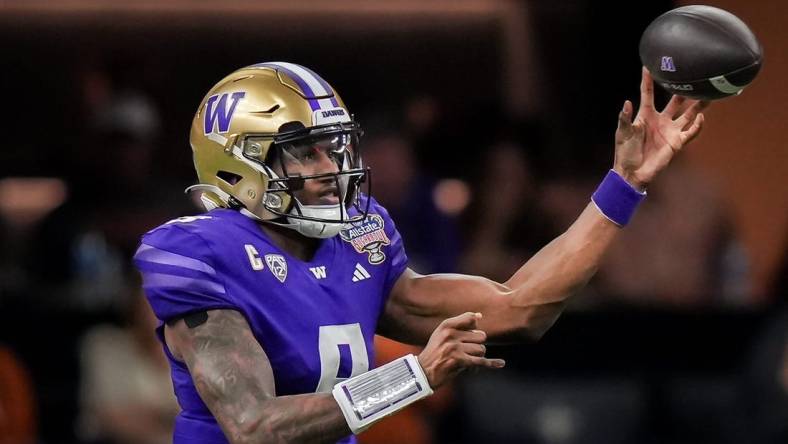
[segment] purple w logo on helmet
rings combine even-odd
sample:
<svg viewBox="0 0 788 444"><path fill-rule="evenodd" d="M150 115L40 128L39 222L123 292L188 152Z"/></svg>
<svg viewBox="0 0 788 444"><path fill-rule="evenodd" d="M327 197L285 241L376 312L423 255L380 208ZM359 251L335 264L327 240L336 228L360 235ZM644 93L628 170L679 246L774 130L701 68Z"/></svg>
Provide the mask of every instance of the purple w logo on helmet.
<svg viewBox="0 0 788 444"><path fill-rule="evenodd" d="M205 105L204 120L204 132L206 135L213 132L216 128L218 133L224 133L228 131L234 113L237 105L241 98L245 97L245 92L225 93L209 97ZM228 109L228 96L231 102Z"/></svg>

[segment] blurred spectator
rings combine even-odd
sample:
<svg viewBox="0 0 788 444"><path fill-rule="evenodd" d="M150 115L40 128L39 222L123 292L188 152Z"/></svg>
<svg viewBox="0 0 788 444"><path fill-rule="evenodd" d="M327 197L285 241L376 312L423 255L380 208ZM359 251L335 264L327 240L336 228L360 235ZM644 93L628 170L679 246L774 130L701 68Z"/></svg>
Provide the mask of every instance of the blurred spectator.
<svg viewBox="0 0 788 444"><path fill-rule="evenodd" d="M84 337L81 348L82 373L81 396L82 409L81 418L81 433L86 441L93 443L120 444L163 444L171 441L173 421L178 409L171 383L168 363L154 332L157 322L140 289L135 289L130 302L127 325L120 327L102 325L92 328Z"/></svg>
<svg viewBox="0 0 788 444"><path fill-rule="evenodd" d="M748 304L749 290L748 259L734 232L733 225L721 196L717 190L700 175L685 165L679 163L666 170L648 190L649 195L629 226L621 234L609 251L599 270L595 283L596 290L605 295L634 304L661 304L678 307L722 306L726 305L739 306Z"/></svg>
<svg viewBox="0 0 788 444"><path fill-rule="evenodd" d="M389 212L403 238L412 268L421 273L450 272L456 270L460 246L455 217L455 213L462 210L455 205L441 205L447 200L459 200L461 208L463 197L459 196L455 199L445 193L436 193L436 186L440 183L422 173L416 162L411 144L407 139L392 132L379 133L364 140L364 161L372 167L372 194ZM462 186L456 192L462 194ZM436 196L443 199L436 201Z"/></svg>
<svg viewBox="0 0 788 444"><path fill-rule="evenodd" d="M661 304L689 307L708 305L744 305L748 303L749 289L748 261L743 248L734 234L733 226L720 195L702 176L679 164L664 173L649 191L649 196L630 225L624 230L608 254L591 286L583 291L596 293L612 300L641 304ZM482 170L484 177L476 181L477 187L471 209L471 240L463 256L462 270L476 272L495 279L508 279L514 271L537 251L570 225L588 203L595 184L586 180L559 180L537 185L523 151L515 145L500 145L492 148ZM574 305L587 305L599 302L598 298L585 298Z"/></svg>
<svg viewBox="0 0 788 444"><path fill-rule="evenodd" d="M145 128L158 115L151 105L140 105L141 101L110 91L106 101L98 103L101 107L84 112L69 137L38 138L46 144L36 148L60 160L54 173L61 177L14 177L3 180L0 186L3 202L0 206L5 241L0 248L0 272L2 276L3 306L9 316L4 323L12 334L7 340L25 357L36 384L47 388L38 392L42 441L67 443L74 442L74 421L76 416L78 361L76 354L78 338L90 326L100 320L116 318L122 308L121 295L125 287L125 257L133 251L142 232L173 215L188 202L173 188L161 192L153 185L160 182L151 173L151 154L155 148L155 125ZM19 335L30 318L59 333L55 335ZM177 195L182 206L170 206L166 196ZM149 119L128 116L149 113ZM117 109L135 109L125 113ZM129 118L138 122L129 126ZM80 109L77 102L72 111ZM82 143L73 142L78 137Z"/></svg>
<svg viewBox="0 0 788 444"><path fill-rule="evenodd" d="M415 138L428 137L431 132L435 131L436 127L441 119L442 113L440 102L433 96L429 94L418 94L409 98L406 102L404 108L404 119L407 130L410 136Z"/></svg>
<svg viewBox="0 0 788 444"><path fill-rule="evenodd" d="M475 182L474 196L470 210L470 242L463 255L462 268L465 272L477 274L502 282L507 280L523 263L554 237L555 228L546 218L539 204L539 191L523 148L514 144L500 144L487 150L478 172L480 176Z"/></svg>
<svg viewBox="0 0 788 444"><path fill-rule="evenodd" d="M649 442L642 439L641 432L647 410L647 399L642 385L635 379L627 378L603 379L587 376L581 379L561 378L547 378L518 374L512 370L493 373L489 372L465 378L460 394L467 416L465 443L492 442L499 444L527 443L532 444L625 444Z"/></svg>
<svg viewBox="0 0 788 444"><path fill-rule="evenodd" d="M33 241L32 237L40 223L51 211L63 203L69 193L65 184L61 179L40 177L9 177L0 180L0 295L7 292L21 294L31 283L24 266L29 260L29 247Z"/></svg>
<svg viewBox="0 0 788 444"><path fill-rule="evenodd" d="M159 157L159 113L152 99L135 82L113 83L108 72L96 69L71 86L82 94L74 99L68 115L74 119L72 131L53 142L42 138L48 145L36 147L57 160L56 178L3 180L0 192L17 196L0 205L3 220L0 226L11 229L1 237L12 240L0 246L0 277L10 276L0 287L12 287L7 299L10 319L3 323L12 334L8 340L26 359L36 384L44 384L47 389L38 392L42 442L74 443L78 398L78 341L87 329L99 322L116 320L122 315L129 265L126 260L136 248L141 234L164 221L194 210L181 191L187 184L173 181L172 176L159 171L153 156ZM54 335L27 335L15 334L32 318L60 334Z"/></svg>
<svg viewBox="0 0 788 444"><path fill-rule="evenodd" d="M142 233L164 220L180 215L192 207L168 177L156 174L153 157L158 145L159 114L152 101L143 93L130 89L112 91L110 83L98 71L84 77L83 93L89 125L79 146L73 147L70 164L63 172L69 188L68 198L44 219L34 234L27 271L33 280L45 284L43 296L58 295L58 300L45 302L60 306L65 305L85 311L97 312L118 310L116 294L126 285L122 278L126 271L125 258L133 254ZM62 298L63 288L69 296Z"/></svg>
<svg viewBox="0 0 788 444"><path fill-rule="evenodd" d="M447 139L446 128L447 124L442 104L434 95L425 93L418 93L407 97L402 105L402 115L396 119L397 126L409 140L412 147L412 156L415 162L434 174L443 175L448 174L435 158L441 158L442 150L454 148ZM451 146L446 147L447 141Z"/></svg>
<svg viewBox="0 0 788 444"><path fill-rule="evenodd" d="M0 345L0 444L36 444L36 404L30 377L22 364L10 350Z"/></svg>

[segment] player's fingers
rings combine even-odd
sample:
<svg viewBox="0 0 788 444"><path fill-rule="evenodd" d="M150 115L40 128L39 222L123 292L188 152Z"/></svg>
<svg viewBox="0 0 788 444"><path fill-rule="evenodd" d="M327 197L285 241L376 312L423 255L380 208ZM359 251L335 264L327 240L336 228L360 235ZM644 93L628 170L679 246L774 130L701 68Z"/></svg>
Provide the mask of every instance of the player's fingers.
<svg viewBox="0 0 788 444"><path fill-rule="evenodd" d="M646 122L642 120L636 119L632 126L632 138L637 141L642 141L644 139L646 130L647 124Z"/></svg>
<svg viewBox="0 0 788 444"><path fill-rule="evenodd" d="M472 343L462 343L461 350L468 355L475 356L484 357L486 353L486 346L482 344Z"/></svg>
<svg viewBox="0 0 788 444"><path fill-rule="evenodd" d="M482 317L481 313L467 312L445 320L441 323L445 327L462 330L471 330L476 328L476 321Z"/></svg>
<svg viewBox="0 0 788 444"><path fill-rule="evenodd" d="M642 76L640 90L641 95L640 100L640 109L654 109L653 88L653 81L648 69L644 66L642 69Z"/></svg>
<svg viewBox="0 0 788 444"><path fill-rule="evenodd" d="M483 330L473 329L475 330L463 331L457 332L455 337L462 342L470 343L474 343L478 344L483 343L487 340L487 335Z"/></svg>
<svg viewBox="0 0 788 444"><path fill-rule="evenodd" d="M693 140L700 132L702 128L704 121L704 116L702 113L698 113L694 121L690 127L686 131L682 131L680 134L681 141L683 146L687 144Z"/></svg>
<svg viewBox="0 0 788 444"><path fill-rule="evenodd" d="M621 137L625 140L631 137L632 133L632 105L630 101L626 100L622 109L619 114L618 119L618 132Z"/></svg>
<svg viewBox="0 0 788 444"><path fill-rule="evenodd" d="M686 97L678 95L673 95L664 110L663 113L667 115L672 119L676 118L678 116L683 112L686 107L685 105L687 101Z"/></svg>
<svg viewBox="0 0 788 444"><path fill-rule="evenodd" d="M699 101L692 106L692 114L690 119L688 119L687 123L684 128L686 130L688 125L694 123L696 118L698 114L702 113L712 103L709 101Z"/></svg>
<svg viewBox="0 0 788 444"><path fill-rule="evenodd" d="M684 129L689 124L695 121L696 118L699 113L708 106L709 102L707 101L698 101L684 111L675 121L677 125Z"/></svg>
<svg viewBox="0 0 788 444"><path fill-rule="evenodd" d="M698 114L693 123L688 130L679 133L679 142L673 145L666 144L659 148L646 162L643 166L644 170L658 172L671 162L672 158L700 133L704 120L703 114Z"/></svg>
<svg viewBox="0 0 788 444"><path fill-rule="evenodd" d="M497 369L505 367L505 361L502 359L493 359L475 356L468 356L468 361L472 366L479 367L483 367Z"/></svg>

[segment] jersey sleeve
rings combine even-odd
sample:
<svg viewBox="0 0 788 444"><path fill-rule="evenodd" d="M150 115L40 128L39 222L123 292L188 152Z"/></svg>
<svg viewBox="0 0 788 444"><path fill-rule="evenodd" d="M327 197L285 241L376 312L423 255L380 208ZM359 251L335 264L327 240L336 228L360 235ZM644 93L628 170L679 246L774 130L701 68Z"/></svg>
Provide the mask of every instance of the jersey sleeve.
<svg viewBox="0 0 788 444"><path fill-rule="evenodd" d="M380 214L384 221L384 229L390 243L386 248L386 255L390 263L386 277L386 281L384 285L384 297L388 298L389 293L399 277L404 272L408 265L408 259L402 238L396 227L394 222L385 208L372 199L370 211Z"/></svg>
<svg viewBox="0 0 788 444"><path fill-rule="evenodd" d="M236 304L228 294L220 275L215 268L215 256L206 241L202 237L175 224L171 224L159 228L145 235L134 257L134 263L142 274L144 291L151 306L158 319L165 321L176 319L192 312L223 308L238 309Z"/></svg>

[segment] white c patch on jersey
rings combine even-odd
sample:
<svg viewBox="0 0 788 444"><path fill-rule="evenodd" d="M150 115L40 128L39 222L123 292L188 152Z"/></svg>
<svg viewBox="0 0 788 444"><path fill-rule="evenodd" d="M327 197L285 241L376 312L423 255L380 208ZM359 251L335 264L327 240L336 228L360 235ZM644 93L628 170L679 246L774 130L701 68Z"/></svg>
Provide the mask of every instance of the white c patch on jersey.
<svg viewBox="0 0 788 444"><path fill-rule="evenodd" d="M256 271L264 270L264 265L262 260L259 256L258 252L254 246L250 244L245 244L245 250L251 265L252 269Z"/></svg>

